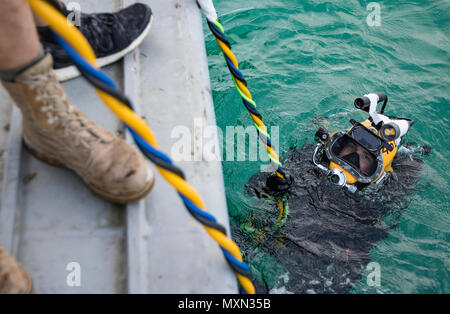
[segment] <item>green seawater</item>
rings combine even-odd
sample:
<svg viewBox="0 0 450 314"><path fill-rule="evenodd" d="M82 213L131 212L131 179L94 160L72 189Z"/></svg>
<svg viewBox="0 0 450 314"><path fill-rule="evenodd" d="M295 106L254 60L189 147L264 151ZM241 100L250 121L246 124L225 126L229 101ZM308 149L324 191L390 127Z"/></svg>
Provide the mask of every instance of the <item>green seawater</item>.
<svg viewBox="0 0 450 314"><path fill-rule="evenodd" d="M368 26L367 17L371 12L366 6L372 1L272 0L253 0L243 1L215 0L215 5L222 25L258 108L267 126L280 126L280 155L287 154L289 149L312 143L317 126L313 121L316 117L334 117L326 121L328 129L336 130L349 127L348 121L351 117L360 121L368 116L354 109L352 100L367 93L383 91L390 97L386 112L392 115L412 118L416 121L405 140L432 147L431 155L423 157L424 165L420 180L410 204L401 217L399 225L371 250L370 258L381 266L381 287L368 287L366 280L367 270L352 289L351 293L450 293L449 258L450 229L449 198L449 144L450 44L450 0L379 1L381 22L380 26ZM252 121L235 88L218 45L205 23L206 44L217 123L222 130L231 125L250 126ZM260 170L261 161L222 161L223 166L227 201L232 225L252 210L255 200L244 193L244 186L252 175ZM275 264L271 264L270 257L262 258L249 266L273 274L274 282L280 272Z"/></svg>

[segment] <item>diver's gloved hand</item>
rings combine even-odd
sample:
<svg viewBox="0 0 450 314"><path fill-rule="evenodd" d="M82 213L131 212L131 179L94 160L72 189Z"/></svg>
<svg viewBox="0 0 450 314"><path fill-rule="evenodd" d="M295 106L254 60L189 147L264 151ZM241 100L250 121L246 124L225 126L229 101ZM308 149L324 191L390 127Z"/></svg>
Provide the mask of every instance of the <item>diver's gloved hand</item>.
<svg viewBox="0 0 450 314"><path fill-rule="evenodd" d="M423 148L422 154L425 156L428 156L431 152L431 147L429 146L425 146L421 147Z"/></svg>
<svg viewBox="0 0 450 314"><path fill-rule="evenodd" d="M266 181L266 188L269 190L270 194L276 195L283 194L289 191L290 188L294 181L292 176L290 174L286 173L285 174L285 179L283 179L274 174L268 177Z"/></svg>
<svg viewBox="0 0 450 314"><path fill-rule="evenodd" d="M399 149L399 153L408 154L416 154L424 156L427 156L431 154L432 148L429 146L423 145L425 146L420 145L415 142L407 142L401 145Z"/></svg>

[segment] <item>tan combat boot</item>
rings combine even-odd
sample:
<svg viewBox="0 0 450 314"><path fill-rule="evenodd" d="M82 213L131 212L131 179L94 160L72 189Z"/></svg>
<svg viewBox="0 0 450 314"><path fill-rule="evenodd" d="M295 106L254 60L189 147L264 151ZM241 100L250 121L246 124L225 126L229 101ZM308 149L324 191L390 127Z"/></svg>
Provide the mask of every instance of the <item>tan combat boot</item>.
<svg viewBox="0 0 450 314"><path fill-rule="evenodd" d="M152 188L154 181L154 175L145 159L123 140L111 134L103 128L95 124L70 103L66 94L62 87L58 82L52 69L52 57L48 54L44 59L16 77L15 82L1 81L22 112L24 141L26 147L38 159L52 165L63 166L75 171L84 181L91 190L110 201L121 203L133 202L146 196Z"/></svg>
<svg viewBox="0 0 450 314"><path fill-rule="evenodd" d="M13 258L9 255L3 247L0 247L0 294L28 294L32 293L32 282L30 277L22 266Z"/></svg>

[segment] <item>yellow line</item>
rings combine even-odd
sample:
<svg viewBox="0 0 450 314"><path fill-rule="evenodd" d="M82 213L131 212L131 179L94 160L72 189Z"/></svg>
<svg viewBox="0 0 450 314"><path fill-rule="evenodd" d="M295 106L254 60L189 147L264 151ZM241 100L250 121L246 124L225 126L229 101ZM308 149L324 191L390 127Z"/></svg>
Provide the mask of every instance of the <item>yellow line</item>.
<svg viewBox="0 0 450 314"><path fill-rule="evenodd" d="M276 174L279 178L284 179L285 179L283 175L277 171L276 170Z"/></svg>
<svg viewBox="0 0 450 314"><path fill-rule="evenodd" d="M228 57L236 68L239 69L238 64L236 57L233 53L228 47L227 45L217 38L215 38L226 57ZM262 129L267 137L267 128L261 119L250 112L250 115L255 123ZM236 83L238 87L242 92L246 96L250 99L252 99L252 95L246 86L240 81L236 79ZM266 145L267 152L279 163L279 157L274 150L270 147ZM281 178L285 179L283 175L276 170L276 175Z"/></svg>
<svg viewBox="0 0 450 314"><path fill-rule="evenodd" d="M247 88L241 81L237 80L236 79L237 84L241 90L248 98L252 99L252 96L250 92Z"/></svg>
<svg viewBox="0 0 450 314"><path fill-rule="evenodd" d="M282 217L284 209L283 207L283 203L281 198L282 197L278 198L278 202L279 214L276 221L275 221L274 225L278 224L280 220Z"/></svg>
<svg viewBox="0 0 450 314"><path fill-rule="evenodd" d="M238 63L236 58L229 48L221 41L217 39L216 40L224 53L225 53L225 55L229 56L229 58L233 64L238 70Z"/></svg>
<svg viewBox="0 0 450 314"><path fill-rule="evenodd" d="M261 129L263 129L267 134L267 129L265 125L261 119L252 113L250 113L250 114L252 118L259 127L260 125Z"/></svg>

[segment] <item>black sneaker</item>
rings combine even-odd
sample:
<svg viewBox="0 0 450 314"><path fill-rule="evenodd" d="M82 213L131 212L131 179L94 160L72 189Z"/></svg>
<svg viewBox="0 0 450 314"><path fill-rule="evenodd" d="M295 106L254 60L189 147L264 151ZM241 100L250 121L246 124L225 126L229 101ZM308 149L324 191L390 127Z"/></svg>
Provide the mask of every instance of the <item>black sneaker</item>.
<svg viewBox="0 0 450 314"><path fill-rule="evenodd" d="M150 30L152 19L152 12L149 6L140 3L136 3L116 13L103 13L91 14L81 13L79 29L87 39L91 45L96 55L99 66L102 67L117 61L129 52L135 49L144 39ZM63 49L59 45L54 38L51 30L47 27L38 27L38 31L41 42L46 52L51 53L54 61L54 70L59 81L64 81L80 76L79 72ZM66 16L72 12L62 9Z"/></svg>

